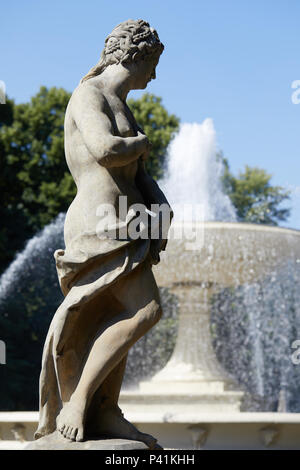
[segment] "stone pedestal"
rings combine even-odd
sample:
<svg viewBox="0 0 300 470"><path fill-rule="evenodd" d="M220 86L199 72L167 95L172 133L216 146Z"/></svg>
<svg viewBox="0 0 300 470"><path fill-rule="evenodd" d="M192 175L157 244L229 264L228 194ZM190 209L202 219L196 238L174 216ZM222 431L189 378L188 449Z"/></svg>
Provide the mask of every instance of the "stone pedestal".
<svg viewBox="0 0 300 470"><path fill-rule="evenodd" d="M73 442L64 438L59 432L56 431L49 435L30 443L24 450L112 450L116 451L133 450L145 450L149 448L145 444L141 442L122 439L112 439L90 440L79 442Z"/></svg>

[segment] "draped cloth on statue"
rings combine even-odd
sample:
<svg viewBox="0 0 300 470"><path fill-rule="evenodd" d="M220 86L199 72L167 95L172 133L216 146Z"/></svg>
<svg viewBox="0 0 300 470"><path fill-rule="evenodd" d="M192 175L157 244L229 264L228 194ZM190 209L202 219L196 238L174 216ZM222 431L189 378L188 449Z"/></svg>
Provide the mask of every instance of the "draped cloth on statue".
<svg viewBox="0 0 300 470"><path fill-rule="evenodd" d="M40 379L40 412L38 429L35 434L36 439L56 431L56 419L64 403L68 402L78 383L89 352L97 335L112 313L112 308L118 308L113 303L110 289L116 281L128 274L145 260L149 254L150 244L150 239L114 239L98 233L84 233L78 237L73 239L64 250L57 250L54 255L60 284L65 298L53 317L44 346ZM93 396L100 404L102 400L101 391Z"/></svg>

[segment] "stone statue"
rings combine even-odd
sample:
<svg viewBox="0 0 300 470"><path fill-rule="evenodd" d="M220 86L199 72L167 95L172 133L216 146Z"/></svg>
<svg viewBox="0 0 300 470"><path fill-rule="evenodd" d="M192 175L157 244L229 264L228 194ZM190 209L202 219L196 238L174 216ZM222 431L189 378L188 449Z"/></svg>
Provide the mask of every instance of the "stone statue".
<svg viewBox="0 0 300 470"><path fill-rule="evenodd" d="M152 264L159 263L159 252L166 247L166 237L128 237L129 226L137 218L137 211L131 209L136 204L143 207L150 220L153 213L147 210L154 204L169 204L155 181L147 174L144 164L152 147L143 130L139 128L125 101L129 90L146 88L148 82L155 77L155 69L164 47L155 30L142 20L128 20L117 26L107 38L99 63L84 77L73 93L67 108L65 120L65 153L68 166L77 186L77 194L67 212L64 229L65 249L55 251L55 257L59 281L65 298L54 316L45 342L40 380L40 416L36 439L58 431L67 439L80 442L91 436L117 437L144 442L150 449L155 447L157 439L139 431L125 419L118 405L118 400L129 348L159 320L162 313L158 289L152 271ZM121 215L120 196L125 196L129 210ZM103 208L113 208L108 217L99 217ZM112 236L103 220L116 229L116 236ZM125 231L127 236L119 236L119 231Z"/></svg>

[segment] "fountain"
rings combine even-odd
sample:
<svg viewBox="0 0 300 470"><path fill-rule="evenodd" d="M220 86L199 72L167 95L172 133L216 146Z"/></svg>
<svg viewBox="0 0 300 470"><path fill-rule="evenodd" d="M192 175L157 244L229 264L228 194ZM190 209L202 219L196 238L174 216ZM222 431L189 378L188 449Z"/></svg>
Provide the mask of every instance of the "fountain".
<svg viewBox="0 0 300 470"><path fill-rule="evenodd" d="M162 254L160 264L154 267L154 273L164 298L178 309L178 329L175 347L169 360L153 377L143 378L136 390L123 388L119 401L127 417L144 430L157 435L165 446L205 448L260 448L268 446L275 448L296 448L299 429L300 400L292 406L293 413L286 413L290 406L289 397L292 377L295 397L300 382L298 373L289 356L291 341L300 337L300 296L295 285L300 276L300 232L288 229L236 222L235 212L228 197L223 194L221 183L222 165L216 158L216 139L212 121L208 119L202 124L184 124L170 146L167 176L161 184L173 207L176 215L169 236L167 251ZM0 279L0 302L7 298L14 281L28 283L34 273L41 277L49 275L48 267L54 250L61 242L64 215L61 216L30 241ZM25 423L25 417L13 415L2 420ZM58 293L54 263L51 278ZM271 403L261 400L269 393L273 393ZM131 352L131 362L140 346L139 342ZM248 399L250 393L258 402L257 408ZM30 413L30 427L37 417ZM251 408L260 412L247 412ZM163 318L156 328L161 328ZM270 362L266 366L266 355ZM271 413L277 409L281 413Z"/></svg>
<svg viewBox="0 0 300 470"><path fill-rule="evenodd" d="M228 422L251 419L247 413L239 413L246 402L247 382L237 384L238 378L234 370L225 370L217 359L211 338L211 312L215 298L227 289L234 291L244 289L243 298L254 305L256 286L277 281L277 289L283 281L279 274L286 270L299 278L300 246L300 232L283 228L235 222L235 213L228 197L223 194L220 182L222 166L216 157L215 134L212 121L208 119L202 124L184 124L170 147L168 174L162 185L165 193L178 214L169 235L168 249L161 257L161 263L153 268L158 285L167 289L179 300L179 324L176 343L173 353L165 367L150 379L140 383L138 390L123 390L120 403L128 412L132 420L144 423L192 423L197 426L213 416L216 421ZM264 395L263 366L260 325L255 323L255 311L249 314L247 338L251 338L252 364L254 370L256 390L250 390L261 399ZM183 208L188 204L201 207L202 220L186 220ZM279 383L284 388L277 390L278 411L286 411L286 380ZM289 356L280 364L282 376L284 367L289 369L293 367ZM297 309L293 318L299 313L299 298L293 306ZM198 243L191 247L190 233ZM286 349L279 351L280 355L289 353L288 344ZM148 425L147 430L152 432L154 428ZM181 159L184 154L184 165Z"/></svg>

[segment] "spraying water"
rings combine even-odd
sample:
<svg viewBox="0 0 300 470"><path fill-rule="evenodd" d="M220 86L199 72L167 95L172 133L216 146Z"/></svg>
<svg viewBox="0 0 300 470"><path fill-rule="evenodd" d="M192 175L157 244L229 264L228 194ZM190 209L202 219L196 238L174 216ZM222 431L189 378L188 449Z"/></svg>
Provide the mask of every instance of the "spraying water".
<svg viewBox="0 0 300 470"><path fill-rule="evenodd" d="M168 150L167 166L166 177L159 183L174 208L175 215L178 219L182 219L182 204L202 205L202 215L204 221L235 221L236 217L235 210L228 196L224 194L221 180L224 168L222 162L217 155L216 134L212 119L206 118L202 124L196 123L191 124L187 123L182 124L178 134L171 143Z"/></svg>
<svg viewBox="0 0 300 470"><path fill-rule="evenodd" d="M50 266L54 266L53 252L60 246L63 246L63 230L65 214L59 214L56 219L29 240L22 252L18 253L14 260L0 278L0 305L11 295L20 290L20 286L29 281L31 276L43 275L43 270L46 277ZM45 261L49 263L47 268L45 265Z"/></svg>

